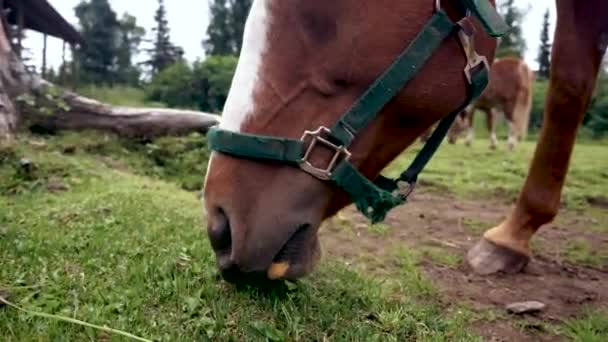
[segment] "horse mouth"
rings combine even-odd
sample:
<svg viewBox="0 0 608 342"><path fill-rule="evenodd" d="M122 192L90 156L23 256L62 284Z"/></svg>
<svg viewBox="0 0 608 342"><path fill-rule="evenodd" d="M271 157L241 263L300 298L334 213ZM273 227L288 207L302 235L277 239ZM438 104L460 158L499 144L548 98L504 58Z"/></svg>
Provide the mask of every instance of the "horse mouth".
<svg viewBox="0 0 608 342"><path fill-rule="evenodd" d="M273 259L273 263L290 262L296 262L302 258L305 251L305 245L310 239L312 233L311 225L307 224L304 224L297 229L290 237L285 244L279 251Z"/></svg>
<svg viewBox="0 0 608 342"><path fill-rule="evenodd" d="M313 225L305 224L299 227L289 238L273 259L269 274L270 278L277 278L290 280L294 280L303 276L310 272L318 259L319 254L318 247L318 242Z"/></svg>

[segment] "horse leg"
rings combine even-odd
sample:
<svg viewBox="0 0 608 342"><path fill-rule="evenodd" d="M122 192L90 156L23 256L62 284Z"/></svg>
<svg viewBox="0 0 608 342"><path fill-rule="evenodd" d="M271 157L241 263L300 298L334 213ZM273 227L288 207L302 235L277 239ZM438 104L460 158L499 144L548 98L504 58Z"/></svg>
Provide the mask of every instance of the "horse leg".
<svg viewBox="0 0 608 342"><path fill-rule="evenodd" d="M474 115L476 108L472 107L467 109L465 112L465 121L467 129L467 134L465 144L467 146L471 146L472 143L474 138L474 130L473 123Z"/></svg>
<svg viewBox="0 0 608 342"><path fill-rule="evenodd" d="M508 138L507 143L509 151L513 151L516 145L519 138L518 137L518 133L516 125L514 121L513 114L509 115L505 112L505 118L507 119L508 125Z"/></svg>
<svg viewBox="0 0 608 342"><path fill-rule="evenodd" d="M483 109L486 114L486 120L487 128L490 134L490 149L495 150L497 147L497 142L495 119L495 112L494 110L490 108L491 109Z"/></svg>
<svg viewBox="0 0 608 342"><path fill-rule="evenodd" d="M513 273L521 271L529 261L531 256L529 241L541 225L551 222L558 212L562 190L578 128L588 105L596 82L601 61L608 44L608 3L603 0L582 1L570 0L557 1L558 19L552 58L550 85L542 131L526 182L513 210L503 223L485 232L480 242L469 251L467 259L475 272L482 274L490 274L498 272Z"/></svg>

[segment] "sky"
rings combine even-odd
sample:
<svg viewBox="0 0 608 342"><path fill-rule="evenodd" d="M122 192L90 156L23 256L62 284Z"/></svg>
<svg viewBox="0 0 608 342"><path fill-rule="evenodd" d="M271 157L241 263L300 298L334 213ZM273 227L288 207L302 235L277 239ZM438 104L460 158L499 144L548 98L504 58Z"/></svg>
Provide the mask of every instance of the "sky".
<svg viewBox="0 0 608 342"><path fill-rule="evenodd" d="M170 29L173 42L184 48L186 58L191 61L205 57L201 42L205 36L207 26L209 22L208 0L171 0L165 1ZM554 28L555 18L555 0L515 0L516 6L527 11L523 24L523 32L527 45L525 59L533 69L537 67L536 57L538 53L538 47L543 17L545 10L550 9L551 37ZM150 35L154 22L154 13L157 7L157 0L110 0L112 7L120 17L125 12L135 16L139 25L144 27ZM41 64L43 40L42 35L36 32L30 31L24 45L31 50L32 63L39 68ZM73 9L81 0L48 0L70 23L77 24ZM47 59L49 65L56 68L61 64L62 42L56 38L48 37L48 46Z"/></svg>

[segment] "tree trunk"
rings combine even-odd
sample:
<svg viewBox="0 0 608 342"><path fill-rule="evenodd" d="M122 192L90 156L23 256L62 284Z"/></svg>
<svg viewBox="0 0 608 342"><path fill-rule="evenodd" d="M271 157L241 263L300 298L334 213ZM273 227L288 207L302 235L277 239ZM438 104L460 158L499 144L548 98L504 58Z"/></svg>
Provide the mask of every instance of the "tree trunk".
<svg viewBox="0 0 608 342"><path fill-rule="evenodd" d="M34 126L48 131L93 129L113 132L121 136L133 138L151 138L168 135L178 135L199 132L203 133L219 122L219 116L201 112L160 108L135 108L114 106L83 97L54 85L38 76L27 71L23 63L12 51L4 29L4 25L0 21L0 141L10 140L16 133L17 127L23 125Z"/></svg>
<svg viewBox="0 0 608 342"><path fill-rule="evenodd" d="M17 113L12 99L16 92L10 90L20 91L20 89L15 89L15 84L11 74L8 62L12 54L11 46L4 29L4 18L3 13L0 13L0 142L11 140L16 129L17 125Z"/></svg>

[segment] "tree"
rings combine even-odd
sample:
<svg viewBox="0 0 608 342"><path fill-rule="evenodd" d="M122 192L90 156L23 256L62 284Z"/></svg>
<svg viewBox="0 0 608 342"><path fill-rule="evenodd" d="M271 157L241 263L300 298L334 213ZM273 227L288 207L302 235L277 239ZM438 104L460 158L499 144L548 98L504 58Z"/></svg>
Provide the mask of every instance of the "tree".
<svg viewBox="0 0 608 342"><path fill-rule="evenodd" d="M112 84L116 81L117 72L116 63L118 46L117 41L117 36L120 26L116 13L112 9L108 0L91 0L89 1L82 1L75 9L76 16L79 20L81 33L87 44L82 48L77 50L75 58L80 68L80 74L82 79L85 83Z"/></svg>
<svg viewBox="0 0 608 342"><path fill-rule="evenodd" d="M549 10L547 9L544 16L541 34L539 52L537 59L539 66L538 74L540 78L549 79L550 67L551 48L549 28Z"/></svg>
<svg viewBox="0 0 608 342"><path fill-rule="evenodd" d="M0 143L11 142L20 126L35 127L46 132L62 130L79 130L94 129L113 132L122 136L148 139L165 135L186 134L194 131L205 133L210 126L217 124L218 116L205 113L159 108L142 108L116 107L87 98L65 90L43 79L38 75L28 71L23 63L11 48L8 36L6 35L5 20L0 20L0 105Z"/></svg>
<svg viewBox="0 0 608 342"><path fill-rule="evenodd" d="M593 134L594 137L602 137L608 135L608 72L604 68L600 74L594 95L592 99L584 121L585 126L589 128Z"/></svg>
<svg viewBox="0 0 608 342"><path fill-rule="evenodd" d="M243 39L243 33L246 21L252 2L251 0L210 0L210 7L211 21L207 30L207 38L203 41L203 45L208 55L232 55L237 56L240 52Z"/></svg>
<svg viewBox="0 0 608 342"><path fill-rule="evenodd" d="M231 35L228 21L229 15L229 11L226 0L213 0L210 4L210 11L211 21L207 29L207 33L208 37L203 41L203 45L208 55L224 55L233 54L234 50L232 46Z"/></svg>
<svg viewBox="0 0 608 342"><path fill-rule="evenodd" d="M198 90L195 99L198 109L207 112L221 112L226 101L238 60L236 56L211 56L202 61L194 62L193 71L194 88Z"/></svg>
<svg viewBox="0 0 608 342"><path fill-rule="evenodd" d="M139 83L140 71L133 63L133 56L137 54L139 50L139 47L145 34L145 29L137 25L136 17L125 13L119 22L119 33L117 55L117 78L120 83L130 85L136 85Z"/></svg>
<svg viewBox="0 0 608 342"><path fill-rule="evenodd" d="M154 18L157 26L152 30L155 32L155 36L152 49L148 50L150 54L150 60L144 63L151 67L151 71L153 76L170 66L181 59L183 55L183 49L174 45L171 41L170 36L170 30L168 24L166 8L165 9L164 0L158 0L159 5Z"/></svg>
<svg viewBox="0 0 608 342"><path fill-rule="evenodd" d="M234 55L238 55L242 46L244 29L248 14L252 4L252 0L231 0L231 14L229 18L230 19L229 23L232 30L232 37L234 49Z"/></svg>
<svg viewBox="0 0 608 342"><path fill-rule="evenodd" d="M194 108L207 112L219 112L223 109L234 73L236 68L237 60L236 56L211 56L202 61L197 61L191 66L183 61L175 63L158 74L146 88L146 93L148 100L164 102L173 107Z"/></svg>
<svg viewBox="0 0 608 342"><path fill-rule="evenodd" d="M514 0L507 0L500 6L500 10L505 22L509 28L509 31L501 38L497 53L498 57L512 56L521 57L524 55L526 48L526 44L522 34L521 23L525 13L519 8L515 7Z"/></svg>

